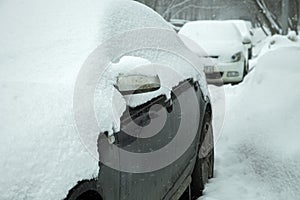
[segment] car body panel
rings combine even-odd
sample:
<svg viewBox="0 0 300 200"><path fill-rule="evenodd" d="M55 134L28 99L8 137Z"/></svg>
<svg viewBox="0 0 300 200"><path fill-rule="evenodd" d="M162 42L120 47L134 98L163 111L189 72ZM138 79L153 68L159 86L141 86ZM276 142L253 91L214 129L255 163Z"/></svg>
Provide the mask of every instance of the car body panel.
<svg viewBox="0 0 300 200"><path fill-rule="evenodd" d="M192 143L187 149L187 151L175 161L169 165L161 169L145 173L132 173L119 171L111 168L99 162L100 169L99 171L98 184L99 190L103 195L103 199L116 200L134 200L143 199L148 200L157 199L170 199L176 192L180 186L188 176L190 176L194 167L199 148L199 143L204 112L209 102L205 100L200 89L197 85L199 83L194 83L190 86L190 82L186 82L179 85L185 84L188 88L183 91L177 86L174 90L180 99L178 102L177 98L173 98L172 110L168 115L164 128L156 135L150 138L145 139L135 138L124 133L122 131L116 134L116 140L119 141L118 145L124 149L135 152L139 150L143 152L149 152L150 148L156 149L161 148L162 145L166 145L174 136L180 123L181 110L180 107L180 101L188 104L190 96L188 94L187 90L195 91L199 104L200 105L189 105L192 107L199 106L199 109L194 109L198 118L199 121L197 134ZM160 96L155 101L163 104L166 100L164 96ZM142 123L146 120L149 120L143 116L138 123ZM106 140L105 136L102 134L98 140ZM138 112L146 109L147 105L143 105Z"/></svg>

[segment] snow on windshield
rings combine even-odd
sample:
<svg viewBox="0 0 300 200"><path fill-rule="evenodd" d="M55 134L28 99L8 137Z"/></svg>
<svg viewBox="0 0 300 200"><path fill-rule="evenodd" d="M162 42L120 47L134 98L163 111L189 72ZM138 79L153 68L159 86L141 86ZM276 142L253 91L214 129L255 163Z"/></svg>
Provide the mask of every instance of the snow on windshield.
<svg viewBox="0 0 300 200"><path fill-rule="evenodd" d="M196 41L204 42L209 41L233 41L237 40L241 37L236 27L232 24L220 21L198 21L194 22L190 22L184 25L182 29L181 28L180 33L185 35Z"/></svg>

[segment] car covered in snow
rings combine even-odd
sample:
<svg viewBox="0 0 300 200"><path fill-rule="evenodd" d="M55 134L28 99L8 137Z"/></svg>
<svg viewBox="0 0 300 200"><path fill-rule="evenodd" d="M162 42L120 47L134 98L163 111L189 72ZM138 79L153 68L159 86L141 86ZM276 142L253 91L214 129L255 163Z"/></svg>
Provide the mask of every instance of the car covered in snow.
<svg viewBox="0 0 300 200"><path fill-rule="evenodd" d="M189 22L183 26L179 33L192 40L198 44L206 53L205 57L210 60L204 70L207 78L208 82L217 83L221 82L228 83L237 83L242 81L244 77L248 72L249 69L248 50L249 41L244 40L240 32L237 28L233 23L229 23L225 21L197 21Z"/></svg>
<svg viewBox="0 0 300 200"><path fill-rule="evenodd" d="M1 130L0 151L1 178L0 183L0 199L48 200L57 199L73 200L178 199L186 196L196 199L203 191L205 183L213 176L214 156L214 149L212 123L212 108L203 70L195 68L193 52L186 48L176 33L164 19L147 7L133 1L80 1L73 2L58 0L40 2L15 0L3 2L4 7L0 7L0 21L6 31L0 33L1 50L0 85L1 96L0 111ZM181 57L188 57L189 62Z"/></svg>

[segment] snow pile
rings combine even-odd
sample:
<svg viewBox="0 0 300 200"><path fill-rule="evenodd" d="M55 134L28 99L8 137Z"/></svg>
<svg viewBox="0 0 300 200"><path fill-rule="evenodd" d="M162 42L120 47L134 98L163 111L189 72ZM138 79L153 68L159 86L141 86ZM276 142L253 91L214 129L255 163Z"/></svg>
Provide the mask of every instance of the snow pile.
<svg viewBox="0 0 300 200"><path fill-rule="evenodd" d="M293 31L290 31L288 35L284 36L280 35L276 35L269 37L264 41L264 45L261 50L260 55L261 56L270 51L271 50L275 50L282 47L289 47L293 46L300 47L300 42L296 35L297 34Z"/></svg>
<svg viewBox="0 0 300 200"><path fill-rule="evenodd" d="M157 13L152 10L148 7L143 4L134 1L128 0L113 0L115 1L110 1L109 6L100 11L104 11L102 21L103 19L103 24L101 24L101 29L106 31L101 33L101 38L104 40L117 36L122 33L136 29L153 27L157 28L168 29L172 30L172 27Z"/></svg>
<svg viewBox="0 0 300 200"><path fill-rule="evenodd" d="M1 134L0 147L1 158L0 163L1 172L0 189L0 200L30 199L34 200L45 199L63 199L67 193L79 180L92 178L98 175L98 163L87 151L81 142L76 130L72 113L72 103L74 84L78 72L82 64L91 51L98 45L98 25L101 13L99 8L105 8L105 2L67 1L56 0L52 1L42 1L36 0L28 1L11 0L1 1L0 12L0 22L2 27L0 35L0 91L1 95L0 106L0 130Z"/></svg>
<svg viewBox="0 0 300 200"><path fill-rule="evenodd" d="M300 48L293 45L282 37L276 36L272 38L282 47L267 52L258 59L257 66L251 74L246 78L245 82L237 86L226 86L226 116L221 139L218 142L216 148L216 178L212 179L205 190L204 196L199 199L208 200L235 200L242 199L249 200L258 199L272 200L270 199L287 200L294 200L299 198L300 194L300 149L299 145L300 139L299 131L300 117L299 103L300 101L300 91L298 87L300 84Z"/></svg>

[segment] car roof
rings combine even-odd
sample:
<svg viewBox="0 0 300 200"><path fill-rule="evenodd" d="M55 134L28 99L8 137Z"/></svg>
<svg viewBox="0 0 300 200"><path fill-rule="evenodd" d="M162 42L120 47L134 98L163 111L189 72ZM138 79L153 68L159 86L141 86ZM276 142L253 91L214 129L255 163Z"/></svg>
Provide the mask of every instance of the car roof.
<svg viewBox="0 0 300 200"><path fill-rule="evenodd" d="M198 21L192 21L185 24L179 32L180 33L189 36L196 37L203 36L207 39L218 39L218 37L227 36L228 36L228 40L230 38L234 39L241 38L241 33L233 23L227 23L226 21L214 20L202 20ZM223 34L227 32L226 36Z"/></svg>

